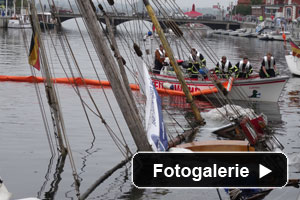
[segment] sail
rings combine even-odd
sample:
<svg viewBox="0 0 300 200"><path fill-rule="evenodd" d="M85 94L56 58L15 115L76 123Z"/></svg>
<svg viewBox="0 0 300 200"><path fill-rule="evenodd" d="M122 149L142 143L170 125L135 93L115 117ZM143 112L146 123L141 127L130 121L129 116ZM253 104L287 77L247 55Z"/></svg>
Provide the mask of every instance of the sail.
<svg viewBox="0 0 300 200"><path fill-rule="evenodd" d="M141 90L144 94L146 96L145 115L145 128L149 142L152 147L153 151L166 151L168 148L168 142L165 128L164 124L162 111L161 106L161 100L148 72L146 65L144 64L142 69L139 74L139 79Z"/></svg>

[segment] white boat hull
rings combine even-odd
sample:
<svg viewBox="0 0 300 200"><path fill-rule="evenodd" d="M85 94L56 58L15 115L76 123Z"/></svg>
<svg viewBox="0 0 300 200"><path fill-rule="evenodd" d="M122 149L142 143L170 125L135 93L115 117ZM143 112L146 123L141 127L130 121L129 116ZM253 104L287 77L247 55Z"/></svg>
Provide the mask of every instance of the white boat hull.
<svg viewBox="0 0 300 200"><path fill-rule="evenodd" d="M263 35L259 35L256 37L260 40L272 40L272 38L268 38L270 37L266 34L261 34Z"/></svg>
<svg viewBox="0 0 300 200"><path fill-rule="evenodd" d="M270 35L269 38L273 38L271 39L279 41L284 41L283 37L281 36L283 35ZM286 37L286 39L287 41L290 37L288 34Z"/></svg>
<svg viewBox="0 0 300 200"><path fill-rule="evenodd" d="M282 90L285 84L289 78L288 76L283 76L279 77L261 79L259 77L247 79L236 79L232 86L232 90L229 92L228 97L233 100L239 100L260 101L277 102L280 96ZM163 88L163 84L166 83L173 85L173 89L176 90L181 91L181 86L176 77L170 76L160 75L156 75L151 77L156 88ZM207 80L201 81L203 80L191 79L187 78L186 82L191 92L194 92L207 89L212 89L214 86L211 81ZM210 94L209 97L215 97L215 94ZM225 79L220 82L225 82Z"/></svg>
<svg viewBox="0 0 300 200"><path fill-rule="evenodd" d="M238 36L241 37L251 37L251 33L239 33Z"/></svg>
<svg viewBox="0 0 300 200"><path fill-rule="evenodd" d="M23 28L27 29L31 28L31 24L29 23L20 23L20 21L18 20L9 20L8 25L7 24L8 28L22 29Z"/></svg>
<svg viewBox="0 0 300 200"><path fill-rule="evenodd" d="M300 76L300 58L297 57L292 55L287 55L285 56L290 72L291 70L291 73L295 75Z"/></svg>
<svg viewBox="0 0 300 200"><path fill-rule="evenodd" d="M238 36L239 33L237 32L232 32L230 33L229 34L229 35L234 36Z"/></svg>

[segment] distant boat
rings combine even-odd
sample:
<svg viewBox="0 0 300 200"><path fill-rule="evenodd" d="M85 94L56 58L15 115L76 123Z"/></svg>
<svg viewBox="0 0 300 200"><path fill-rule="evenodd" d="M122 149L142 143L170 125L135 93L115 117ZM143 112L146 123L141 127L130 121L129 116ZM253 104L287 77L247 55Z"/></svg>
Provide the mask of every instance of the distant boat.
<svg viewBox="0 0 300 200"><path fill-rule="evenodd" d="M29 15L25 14L23 14L23 0L21 2L21 10L20 14L16 14L16 1L13 1L14 7L13 15L14 17L8 21L8 28L14 28L18 29L23 28L31 28L31 24L30 22Z"/></svg>
<svg viewBox="0 0 300 200"><path fill-rule="evenodd" d="M269 40L273 39L268 37L270 36L266 33L261 33L263 34L257 35L257 38L260 40Z"/></svg>
<svg viewBox="0 0 300 200"><path fill-rule="evenodd" d="M234 36L238 36L240 32L241 33L243 33L247 30L245 29L237 29L237 30L229 33L229 35Z"/></svg>
<svg viewBox="0 0 300 200"><path fill-rule="evenodd" d="M19 18L14 19L10 19L8 22L8 28L14 28L18 29L23 28L28 29L26 28L31 28L31 25L29 20L28 15L24 15Z"/></svg>
<svg viewBox="0 0 300 200"><path fill-rule="evenodd" d="M245 32L238 33L238 36L241 37L252 37L252 31L253 30L249 29Z"/></svg>
<svg viewBox="0 0 300 200"><path fill-rule="evenodd" d="M282 32L275 31L271 31L268 35L269 38L274 40L283 41L284 41L283 34L283 32L286 36L286 40L289 39L290 35L291 36L290 32L284 31L285 32L280 31Z"/></svg>
<svg viewBox="0 0 300 200"><path fill-rule="evenodd" d="M40 24L41 29L54 29L54 28L56 24L56 20L53 18L51 13L49 12L45 12L41 13L37 13Z"/></svg>

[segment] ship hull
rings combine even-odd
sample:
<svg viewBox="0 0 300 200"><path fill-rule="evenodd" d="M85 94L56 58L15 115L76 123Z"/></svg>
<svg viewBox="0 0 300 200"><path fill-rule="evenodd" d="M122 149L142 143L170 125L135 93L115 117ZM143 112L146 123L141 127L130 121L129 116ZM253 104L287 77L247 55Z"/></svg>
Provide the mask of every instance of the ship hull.
<svg viewBox="0 0 300 200"><path fill-rule="evenodd" d="M241 100L260 101L277 102L280 96L282 90L285 84L289 78L288 76L283 76L271 78L267 78L263 79L257 76L247 79L236 79L233 84L231 90L228 95L229 98L233 100ZM175 76L158 75L152 75L152 79L154 84L156 88L164 88L165 83L168 83L168 85L172 85L172 89L179 91L182 91L181 86L179 82ZM195 92L203 90L211 89L216 86L209 80L205 80L185 78L186 82L191 92ZM217 95L213 93L208 95L208 97L213 98L215 97L222 98L222 95ZM225 79L220 81L223 82L228 81Z"/></svg>

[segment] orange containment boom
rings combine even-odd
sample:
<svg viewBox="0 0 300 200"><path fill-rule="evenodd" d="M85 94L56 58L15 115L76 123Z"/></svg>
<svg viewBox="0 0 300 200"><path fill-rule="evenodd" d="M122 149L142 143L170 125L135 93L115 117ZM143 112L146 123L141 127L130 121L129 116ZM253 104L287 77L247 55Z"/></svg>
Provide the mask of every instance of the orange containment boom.
<svg viewBox="0 0 300 200"><path fill-rule="evenodd" d="M73 84L82 85L87 84L85 85L104 86L110 86L110 82L102 80L103 81L88 79L83 79L79 77L75 78L56 78L52 79L54 83L67 84ZM40 77L30 76L12 76L0 75L0 81L5 81L22 82L35 83L39 83L44 82L44 78ZM185 96L185 94L181 91L172 90L168 89L160 88L156 88L159 93L172 95L179 96ZM193 97L194 96L204 95L208 94L217 93L218 89L215 87L212 88L198 91L191 93ZM227 90L230 91L232 87L233 81L232 79L229 79L229 81L222 83ZM133 90L139 90L139 86L136 84L130 84L130 88Z"/></svg>
<svg viewBox="0 0 300 200"><path fill-rule="evenodd" d="M54 78L52 79L54 83L67 84L73 84L82 85L87 84L85 85L104 86L110 86L110 82L108 81L103 80L101 81L89 79L83 79L79 77L75 78ZM7 81L20 82L39 83L44 82L44 78L40 77L30 76L10 76L0 75L0 81ZM139 86L135 84L130 84L131 89L135 90L139 90Z"/></svg>

